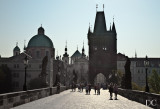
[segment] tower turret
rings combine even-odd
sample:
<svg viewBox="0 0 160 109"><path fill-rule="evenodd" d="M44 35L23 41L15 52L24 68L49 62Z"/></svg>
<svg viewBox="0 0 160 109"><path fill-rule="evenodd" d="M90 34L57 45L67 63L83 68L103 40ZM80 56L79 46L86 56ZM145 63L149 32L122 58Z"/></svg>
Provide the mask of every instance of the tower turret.
<svg viewBox="0 0 160 109"><path fill-rule="evenodd" d="M20 48L18 47L18 43L17 41L16 46L13 50L13 56L16 56L20 54Z"/></svg>
<svg viewBox="0 0 160 109"><path fill-rule="evenodd" d="M67 64L69 64L69 55L67 53L67 42L66 40L65 52L63 55L63 56L62 60Z"/></svg>

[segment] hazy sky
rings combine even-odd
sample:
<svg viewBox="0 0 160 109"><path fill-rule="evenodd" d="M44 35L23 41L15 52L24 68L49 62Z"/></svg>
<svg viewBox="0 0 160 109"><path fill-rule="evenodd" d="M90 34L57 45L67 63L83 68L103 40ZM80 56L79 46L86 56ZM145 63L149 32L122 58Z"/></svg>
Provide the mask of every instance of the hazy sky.
<svg viewBox="0 0 160 109"><path fill-rule="evenodd" d="M88 45L87 34L89 25L89 21L93 30L96 13L96 4L98 4L98 11L103 11L103 3L106 7L104 8L107 27L108 30L111 22L113 22L113 16L114 16L117 33L117 53L119 52L124 53L130 57L134 56L136 50L138 57L145 57L146 54L149 57L160 57L160 4L160 0L0 0L0 55L3 57L9 57L13 55L13 49L16 45L16 41L22 52L24 45L24 40L26 40L26 46L33 35L37 35L37 29L42 25L45 30L45 34L50 37L53 42L56 52L57 56L57 49L59 55L63 55L66 39L68 43L68 52L70 57L76 50L78 44L78 50L81 52L84 40L85 52L88 56Z"/></svg>

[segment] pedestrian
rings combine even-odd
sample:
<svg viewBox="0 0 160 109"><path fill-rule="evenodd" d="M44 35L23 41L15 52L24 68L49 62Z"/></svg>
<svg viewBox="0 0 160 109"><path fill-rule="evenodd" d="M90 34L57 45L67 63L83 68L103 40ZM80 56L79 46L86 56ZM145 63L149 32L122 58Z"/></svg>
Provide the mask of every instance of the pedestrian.
<svg viewBox="0 0 160 109"><path fill-rule="evenodd" d="M94 87L95 93L96 96L97 85L96 83Z"/></svg>
<svg viewBox="0 0 160 109"><path fill-rule="evenodd" d="M100 89L101 87L99 83L98 82L97 89L97 95L100 95Z"/></svg>
<svg viewBox="0 0 160 109"><path fill-rule="evenodd" d="M83 91L84 84L82 83L81 89L82 87L82 93Z"/></svg>
<svg viewBox="0 0 160 109"><path fill-rule="evenodd" d="M60 93L60 83L58 81L57 86L57 94Z"/></svg>
<svg viewBox="0 0 160 109"><path fill-rule="evenodd" d="M113 87L113 83L110 83L109 89L110 95L110 100L114 100L112 99Z"/></svg>
<svg viewBox="0 0 160 109"><path fill-rule="evenodd" d="M89 87L90 86L86 85L86 96L88 93Z"/></svg>
<svg viewBox="0 0 160 109"><path fill-rule="evenodd" d="M115 96L115 100L117 100L117 95L118 91L117 84L114 84L114 90Z"/></svg>
<svg viewBox="0 0 160 109"><path fill-rule="evenodd" d="M72 89L72 93L73 92L74 86L74 80L72 83L72 87L71 85Z"/></svg>

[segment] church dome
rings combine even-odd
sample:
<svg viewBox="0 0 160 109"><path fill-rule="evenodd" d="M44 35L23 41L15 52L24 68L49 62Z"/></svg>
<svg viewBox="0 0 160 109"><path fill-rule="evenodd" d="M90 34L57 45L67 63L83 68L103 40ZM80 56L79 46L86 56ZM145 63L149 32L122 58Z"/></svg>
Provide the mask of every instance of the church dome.
<svg viewBox="0 0 160 109"><path fill-rule="evenodd" d="M13 50L14 51L20 51L20 49L17 45Z"/></svg>
<svg viewBox="0 0 160 109"><path fill-rule="evenodd" d="M51 39L47 36L44 34L44 30L41 26L38 30L38 34L32 37L29 42L27 47L46 47L53 48L53 44Z"/></svg>

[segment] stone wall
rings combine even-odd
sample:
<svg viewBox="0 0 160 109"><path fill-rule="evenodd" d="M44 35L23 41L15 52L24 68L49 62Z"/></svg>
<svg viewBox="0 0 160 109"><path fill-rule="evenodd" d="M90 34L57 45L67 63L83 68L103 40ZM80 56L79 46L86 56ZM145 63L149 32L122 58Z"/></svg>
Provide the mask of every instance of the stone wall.
<svg viewBox="0 0 160 109"><path fill-rule="evenodd" d="M148 92L133 90L123 89L119 88L118 90L118 94L125 97L125 98L129 98L127 99L131 100L144 104L144 105L152 107L156 109L160 109L160 94L146 93Z"/></svg>
<svg viewBox="0 0 160 109"><path fill-rule="evenodd" d="M23 104L36 100L42 98L55 94L56 94L57 88L55 87L51 87L53 88L45 88L32 90L24 91L9 93L4 94L0 94L0 109L9 109L9 108L17 106ZM66 88L65 86L61 86L60 91L61 92L67 89Z"/></svg>

